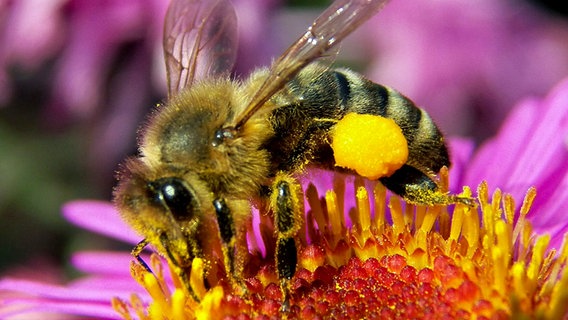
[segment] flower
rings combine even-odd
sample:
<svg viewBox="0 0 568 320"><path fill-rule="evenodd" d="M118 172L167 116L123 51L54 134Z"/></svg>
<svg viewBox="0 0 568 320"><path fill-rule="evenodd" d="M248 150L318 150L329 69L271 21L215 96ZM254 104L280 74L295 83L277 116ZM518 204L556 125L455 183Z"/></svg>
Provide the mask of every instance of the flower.
<svg viewBox="0 0 568 320"><path fill-rule="evenodd" d="M365 183L355 179L356 204L349 214L353 226L346 228L341 194L329 190L321 199L312 184L306 193L310 209L306 223L311 244L302 239L304 246L299 256L299 270L292 283L287 317L304 319L323 318L353 319L364 318L490 318L501 319L522 317L559 318L568 315L567 297L562 290L568 283L568 271L564 267L568 256L568 247L563 247L557 257L555 250L546 254L549 236L534 236L526 218L535 196L535 188L529 189L520 209L515 207L512 197L496 192L490 197L486 183L479 185L478 194L482 215L472 208L459 204L453 209L451 219L447 207L415 207L386 196L386 190L379 184L373 189L374 199L370 203ZM155 277L140 267L133 269L133 275L150 293L154 300L147 310L134 299L129 306L126 300L115 299L115 306L127 319L134 312L146 319L170 318L189 319L193 318L234 319L243 316L280 317L283 306L283 297L273 268L262 264L254 277L246 279L247 295L234 294L228 285L218 285L208 290L195 280L192 284L200 299L199 303L186 296L182 285L171 287L160 276ZM202 261L198 262L190 277L201 279ZM386 204L393 222L386 222ZM521 213L516 223L512 221L516 210ZM462 196L471 196L470 191L466 188ZM334 190L345 190L345 186L336 186Z"/></svg>
<svg viewBox="0 0 568 320"><path fill-rule="evenodd" d="M565 190L567 149L568 79L560 83L544 100L528 99L516 108L496 137L472 154L472 145L462 140L454 141L454 167L450 173L455 183L448 184L446 171L442 171L440 184L456 192L460 184L482 181L477 189L478 209L463 205L430 207L415 207L390 196L381 185L314 171L305 177L307 212L304 231L297 240L303 244L299 256L298 271L290 283L289 316L305 318L330 317L338 318L383 317L460 318L475 316L479 318L500 318L520 317L561 318L568 315L568 298L562 290L568 283L566 232L568 222L564 215L568 200ZM261 236L250 242L250 262L247 266L253 275L245 280L247 295L236 294L222 282L205 289L202 280L203 260L195 259L190 277L193 290L201 300L197 302L185 295L184 287L174 275L169 277L167 261L154 256L142 258L151 263L152 274L134 262L130 268L135 281L127 275L128 253L77 253L73 260L74 264L89 275L65 286L44 284L7 278L0 281L1 299L0 316L4 317L30 312L59 312L84 316L119 318L203 317L236 318L240 314L279 316L283 302L272 260L262 255ZM87 228L134 244L140 239L120 220L110 203L79 201L67 204L63 209L67 218ZM267 234L265 224L256 225L255 233ZM466 186L461 196L470 197L472 192Z"/></svg>

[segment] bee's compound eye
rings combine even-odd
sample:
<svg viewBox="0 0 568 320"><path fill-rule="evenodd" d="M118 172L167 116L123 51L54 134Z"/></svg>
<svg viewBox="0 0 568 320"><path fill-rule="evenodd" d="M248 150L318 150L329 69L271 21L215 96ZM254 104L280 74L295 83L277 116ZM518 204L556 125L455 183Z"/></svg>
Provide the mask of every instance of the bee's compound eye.
<svg viewBox="0 0 568 320"><path fill-rule="evenodd" d="M177 178L165 178L151 183L150 188L157 200L167 207L176 220L184 220L192 218L196 203L196 199L181 180Z"/></svg>

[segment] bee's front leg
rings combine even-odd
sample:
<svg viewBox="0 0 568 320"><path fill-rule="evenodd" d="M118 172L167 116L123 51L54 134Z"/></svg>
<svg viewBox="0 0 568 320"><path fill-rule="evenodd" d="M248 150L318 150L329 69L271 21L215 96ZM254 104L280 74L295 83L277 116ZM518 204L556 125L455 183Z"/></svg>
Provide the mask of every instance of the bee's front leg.
<svg viewBox="0 0 568 320"><path fill-rule="evenodd" d="M300 184L294 179L282 173L277 175L274 183L270 202L271 208L274 212L275 226L277 238L275 259L277 273L283 295L283 301L282 310L287 312L289 304L290 281L295 274L297 261L297 250L295 238L302 225L304 209L303 202L303 193Z"/></svg>
<svg viewBox="0 0 568 320"><path fill-rule="evenodd" d="M170 264L172 269L179 278L187 290L189 294L194 300L199 302L200 299L195 292L191 286L188 274L190 273L189 268L183 268L179 266L176 260L172 255L167 246L167 241L165 241L164 248L166 248L167 258ZM154 275L152 270L140 255L144 249L149 243L148 239L143 239L132 249L131 254L144 269L148 272Z"/></svg>

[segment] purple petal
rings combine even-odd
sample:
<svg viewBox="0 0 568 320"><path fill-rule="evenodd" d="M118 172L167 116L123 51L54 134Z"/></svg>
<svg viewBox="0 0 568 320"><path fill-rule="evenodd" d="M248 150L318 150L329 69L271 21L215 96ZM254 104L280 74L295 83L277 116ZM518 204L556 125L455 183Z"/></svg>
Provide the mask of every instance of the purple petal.
<svg viewBox="0 0 568 320"><path fill-rule="evenodd" d="M104 301L114 296L126 299L133 293L137 293L141 297L149 299L148 294L142 286L139 285L130 275L126 277L118 276L114 277L110 276L93 276L83 277L68 285L70 289L85 290L89 290L93 291L92 297L97 297Z"/></svg>
<svg viewBox="0 0 568 320"><path fill-rule="evenodd" d="M465 178L465 184L473 186L477 185L482 181L487 181L491 189L496 187L503 188L507 187L507 192L511 192L509 183L511 172L516 164L519 154L523 152L523 143L530 138L530 124L536 116L536 111L538 104L535 100L525 102L514 109L502 126L497 136L483 145L476 153L470 165Z"/></svg>
<svg viewBox="0 0 568 320"><path fill-rule="evenodd" d="M65 49L58 60L57 73L54 80L55 86L53 104L55 109L59 104L71 110L74 116L85 118L92 114L97 106L101 105L101 98L105 79L114 59L119 52L122 44L137 40L160 28L166 1L143 1L129 0L104 2L96 1L83 1L75 2L69 11L68 23L70 27ZM141 70L141 76L147 76L147 70Z"/></svg>
<svg viewBox="0 0 568 320"><path fill-rule="evenodd" d="M512 194L517 198L521 198L529 187L534 185L539 189L546 190L552 186L556 187L568 170L568 149L566 145L568 134L568 79L562 83L545 99L541 101L531 100L526 101L516 108L506 121L497 137L482 147L473 161L466 179L466 183L475 184L483 179L488 181L491 187L498 187Z"/></svg>
<svg viewBox="0 0 568 320"><path fill-rule="evenodd" d="M104 304L88 303L73 301L74 302L62 301L56 301L36 299L27 299L6 301L13 308L4 308L0 309L0 318L5 319L5 318L14 317L14 319L46 319L51 314L57 315L58 319L62 319L62 314L90 317L97 319L123 319L112 307L109 303ZM72 319L76 319L74 316Z"/></svg>
<svg viewBox="0 0 568 320"><path fill-rule="evenodd" d="M529 181L534 181L546 183L550 183L552 179L557 181L561 175L555 177L550 175L553 172L558 175L557 168L562 168L562 174L566 172L568 160L568 151L566 143L568 136L568 79L558 87L542 102L538 111L539 117L533 120L532 130L530 132L532 138L523 143L523 148L529 152L523 152L517 162L515 169L512 173L512 179L515 183Z"/></svg>
<svg viewBox="0 0 568 320"><path fill-rule="evenodd" d="M62 286L42 283L33 281L8 278L0 279L0 290L16 292L35 297L40 297L45 299L69 301L96 302L109 302L112 297L119 295L113 286L114 279L111 276L106 279L106 287L102 288L93 288L88 286L89 282L77 282L77 285L71 284L67 286Z"/></svg>
<svg viewBox="0 0 568 320"><path fill-rule="evenodd" d="M116 318L115 313L110 304L111 298L117 297L127 301L132 293L137 293L142 300L147 303L150 299L149 295L129 276L123 277L84 277L65 286L54 285L25 280L7 278L0 280L0 292L2 292L2 308L0 308L0 318L34 312L39 313L63 313L96 317Z"/></svg>
<svg viewBox="0 0 568 320"><path fill-rule="evenodd" d="M111 290L115 292L115 296L119 296L120 291L126 298L129 292L135 292L144 297L146 293L138 283L134 281L130 273L130 264L134 259L131 255L125 252L93 251L83 251L72 254L71 262L77 269L90 275L89 276L80 278L72 283L72 287L84 287L93 290ZM165 271L163 275L166 283L171 284L172 280L168 271ZM151 261L149 254L141 254L142 259L148 263ZM162 258L161 262L163 267L167 265L166 260ZM108 281L112 281L111 285Z"/></svg>
<svg viewBox="0 0 568 320"><path fill-rule="evenodd" d="M568 221L565 214L568 208L568 79L561 83L543 100L528 100L518 106L507 119L496 138L484 145L473 160L465 181L472 186L482 180L487 180L491 188L498 188L513 195L519 207L528 188L534 185L537 189L537 196L528 217L533 224L536 233L550 233L553 239L551 246L559 249Z"/></svg>
<svg viewBox="0 0 568 320"><path fill-rule="evenodd" d="M111 203L94 200L78 200L66 203L62 209L65 218L76 225L109 237L130 243L135 244L143 238L138 235L121 219L119 214Z"/></svg>
<svg viewBox="0 0 568 320"><path fill-rule="evenodd" d="M462 192L462 187L465 185L462 181L474 151L474 143L471 139L459 138L454 137L454 138L449 139L449 145L451 162L450 173L450 189L452 193L458 193ZM476 186L469 186L474 188Z"/></svg>
<svg viewBox="0 0 568 320"><path fill-rule="evenodd" d="M75 252L71 258L71 262L74 267L80 271L91 274L122 276L130 278L129 266L134 257L126 252L99 252L89 251Z"/></svg>
<svg viewBox="0 0 568 320"><path fill-rule="evenodd" d="M568 231L568 218L566 214L568 211L568 175L565 168L562 179L559 184L547 189L547 185L540 189L537 189L537 197L534 205L528 216L532 223L535 231L541 234L546 233L551 235L550 247L558 249L561 247L564 236Z"/></svg>

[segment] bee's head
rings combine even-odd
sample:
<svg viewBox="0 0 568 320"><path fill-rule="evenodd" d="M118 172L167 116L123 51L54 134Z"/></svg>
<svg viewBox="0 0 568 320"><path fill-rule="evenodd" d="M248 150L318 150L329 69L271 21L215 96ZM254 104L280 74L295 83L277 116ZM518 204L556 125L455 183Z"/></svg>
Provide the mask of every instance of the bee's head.
<svg viewBox="0 0 568 320"><path fill-rule="evenodd" d="M125 221L151 244L163 255L167 257L180 266L187 266L200 248L198 242L198 233L208 218L215 215L206 213L213 208L208 189L198 178L189 173L180 172L171 168L157 168L149 166L138 158L132 158L127 160L119 177L119 183L114 193L114 202Z"/></svg>

